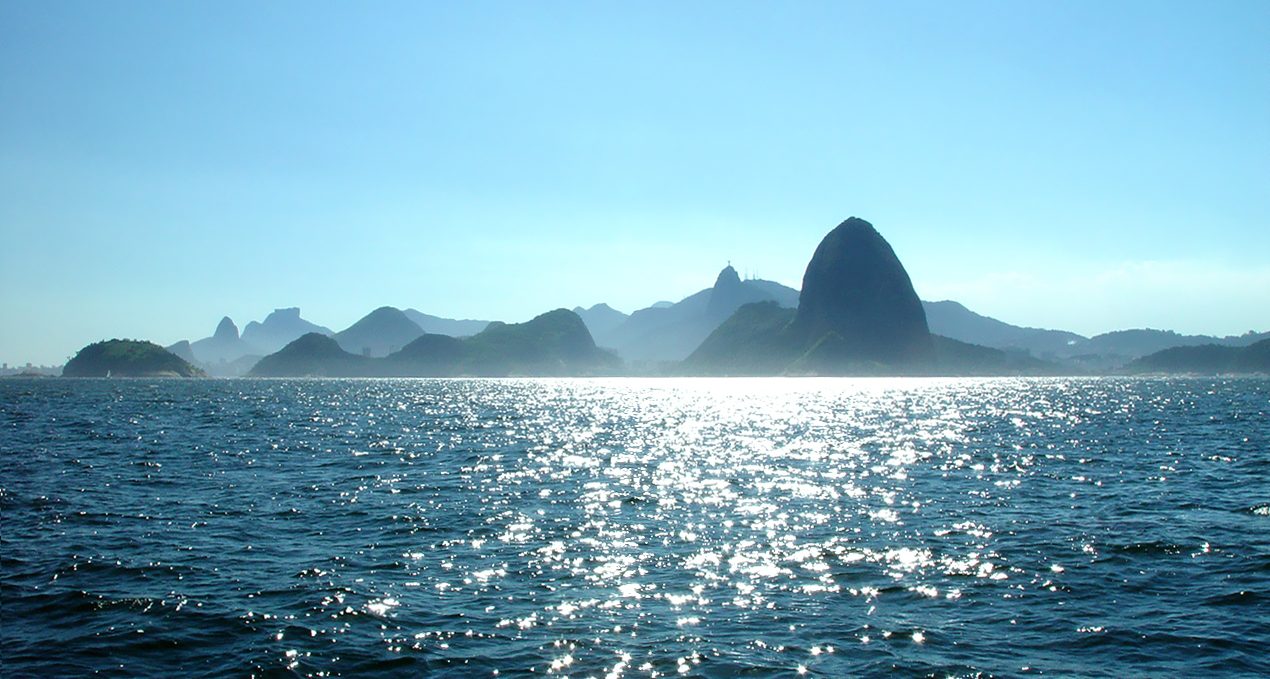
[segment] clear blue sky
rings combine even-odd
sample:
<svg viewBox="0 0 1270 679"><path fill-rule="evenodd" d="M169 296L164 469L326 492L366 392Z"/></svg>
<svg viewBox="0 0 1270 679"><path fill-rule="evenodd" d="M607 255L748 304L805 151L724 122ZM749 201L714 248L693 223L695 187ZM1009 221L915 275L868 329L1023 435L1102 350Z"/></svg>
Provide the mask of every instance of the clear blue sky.
<svg viewBox="0 0 1270 679"><path fill-rule="evenodd" d="M60 362L89 341L119 336L170 342L207 336L226 313L242 326L281 306L300 306L308 319L340 330L380 304L444 315L521 321L547 309L606 301L625 312L706 287L725 263L796 287L819 238L848 215L869 219L898 251L923 299L952 299L1009 322L1093 333L1133 326L1221 334L1270 329L1270 2L565 3L47 2L0 0L0 361Z"/></svg>

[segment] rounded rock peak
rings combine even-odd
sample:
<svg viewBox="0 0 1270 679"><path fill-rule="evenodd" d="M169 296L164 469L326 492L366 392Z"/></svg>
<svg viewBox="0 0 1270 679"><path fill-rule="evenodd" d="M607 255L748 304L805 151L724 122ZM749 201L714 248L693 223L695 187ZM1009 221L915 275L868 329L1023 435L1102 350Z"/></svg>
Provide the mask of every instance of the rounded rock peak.
<svg viewBox="0 0 1270 679"><path fill-rule="evenodd" d="M893 361L919 357L929 352L929 333L923 308L906 271L891 247L869 222L852 216L829 232L818 246L805 272L799 306L794 323L809 346L831 332L840 337L843 347L861 360Z"/></svg>
<svg viewBox="0 0 1270 679"><path fill-rule="evenodd" d="M724 286L740 285L741 281L739 276L735 269L729 263L719 274L713 287L718 288Z"/></svg>
<svg viewBox="0 0 1270 679"><path fill-rule="evenodd" d="M239 339L239 333L238 328L230 318L226 315L219 323L214 333L213 337L217 339L227 340L228 339Z"/></svg>

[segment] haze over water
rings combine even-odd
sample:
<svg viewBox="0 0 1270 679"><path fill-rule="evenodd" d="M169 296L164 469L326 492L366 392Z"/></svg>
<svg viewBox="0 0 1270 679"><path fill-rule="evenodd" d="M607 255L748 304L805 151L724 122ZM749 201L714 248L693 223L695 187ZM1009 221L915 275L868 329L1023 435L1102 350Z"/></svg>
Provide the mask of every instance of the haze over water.
<svg viewBox="0 0 1270 679"><path fill-rule="evenodd" d="M1268 379L937 379L66 381L0 381L0 486L4 672L14 677L41 674L336 676L367 673L457 676L858 675L1253 675L1270 673L1267 593L1270 589L1270 436Z"/></svg>

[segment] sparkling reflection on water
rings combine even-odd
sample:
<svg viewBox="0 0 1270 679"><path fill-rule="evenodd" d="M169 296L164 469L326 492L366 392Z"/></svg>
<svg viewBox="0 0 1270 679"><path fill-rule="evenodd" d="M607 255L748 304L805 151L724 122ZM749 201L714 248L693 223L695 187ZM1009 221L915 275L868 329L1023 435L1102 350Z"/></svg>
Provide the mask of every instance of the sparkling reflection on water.
<svg viewBox="0 0 1270 679"><path fill-rule="evenodd" d="M620 380L396 380L161 383L86 381L4 387L4 609L19 611L19 632L5 631L5 656L18 668L162 673L173 669L313 675L376 672L575 676L731 676L737 674L1097 674L1263 671L1270 556L1267 518L1267 380L997 380L626 379ZM73 627L49 630L47 621L68 611L79 618ZM75 649L58 660L39 652L47 643Z"/></svg>

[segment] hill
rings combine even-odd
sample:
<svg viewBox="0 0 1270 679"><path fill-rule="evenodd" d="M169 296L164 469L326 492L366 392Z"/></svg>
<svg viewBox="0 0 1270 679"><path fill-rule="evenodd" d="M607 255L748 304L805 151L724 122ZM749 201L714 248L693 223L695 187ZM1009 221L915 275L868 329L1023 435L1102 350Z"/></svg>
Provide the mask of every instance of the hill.
<svg viewBox="0 0 1270 679"><path fill-rule="evenodd" d="M371 369L374 365L373 359L344 351L333 338L317 333L309 333L295 340L277 352L261 358L247 375L258 377L339 377L372 376L377 374Z"/></svg>
<svg viewBox="0 0 1270 679"><path fill-rule="evenodd" d="M799 305L790 329L809 348L831 333L838 336L844 348L852 358L895 365L928 360L932 352L930 336L923 308L906 271L889 244L867 221L852 216L826 235L814 253L804 276Z"/></svg>
<svg viewBox="0 0 1270 679"><path fill-rule="evenodd" d="M1190 346L1213 345L1232 347L1248 346L1270 337L1270 333L1250 333L1240 336L1219 337L1200 335L1184 335L1171 331L1152 329L1132 329L1111 332L1093 336L1087 342L1076 345L1073 350L1083 354L1093 354L1130 359L1144 356L1170 348Z"/></svg>
<svg viewBox="0 0 1270 679"><path fill-rule="evenodd" d="M932 333L963 342L1001 349L1026 351L1039 358L1058 358L1070 355L1076 346L1086 341L1085 337L1070 332L1017 326L973 312L958 302L946 301L922 302L929 327Z"/></svg>
<svg viewBox="0 0 1270 679"><path fill-rule="evenodd" d="M146 341L112 339L88 345L79 351L63 368L63 377L203 377L206 373L156 344Z"/></svg>
<svg viewBox="0 0 1270 679"><path fill-rule="evenodd" d="M598 348L582 320L576 313L565 309L557 309L520 324L491 323L484 331L464 341L465 358L463 363L467 374L493 376L514 374L533 375L567 375L609 373L616 371L621 364L613 355Z"/></svg>
<svg viewBox="0 0 1270 679"><path fill-rule="evenodd" d="M745 304L723 323L682 363L681 371L690 374L755 375L775 374L868 375L1046 374L1056 372L1058 367L1018 352L1013 353L933 335L929 330L922 305L901 262L885 239L866 221L853 217L840 224L822 240L808 265L797 310L784 309L774 302Z"/></svg>
<svg viewBox="0 0 1270 679"><path fill-rule="evenodd" d="M1248 346L1239 347L1210 344L1191 346L1172 347L1134 360L1126 368L1127 372L1138 374L1146 373L1191 374L1240 374L1255 373L1270 374L1270 339L1265 339Z"/></svg>
<svg viewBox="0 0 1270 679"><path fill-rule="evenodd" d="M608 346L609 341L615 331L629 319L629 315L615 309L604 303L598 303L589 308L575 307L572 311L579 316L587 327L597 345Z"/></svg>
<svg viewBox="0 0 1270 679"><path fill-rule="evenodd" d="M314 334L306 335L274 354L263 358L250 373L254 376L274 377L326 376L333 377L413 376L418 377L469 376L549 376L613 374L621 364L612 354L597 348L581 319L571 311L559 309L519 324L492 323L483 331L472 337L460 338L428 333L420 335L399 350L385 357L368 357L349 353L333 339Z"/></svg>
<svg viewBox="0 0 1270 679"><path fill-rule="evenodd" d="M372 357L382 357L397 351L424 333L423 329L415 323L401 310L386 306L376 309L346 329L335 334L334 338L340 347L350 353Z"/></svg>
<svg viewBox="0 0 1270 679"><path fill-rule="evenodd" d="M463 337L474 335L482 331L491 322L482 320L460 319L450 319L427 314L412 308L406 309L402 312L422 330L426 333Z"/></svg>
<svg viewBox="0 0 1270 679"><path fill-rule="evenodd" d="M253 347L255 352L261 354L274 353L291 342L308 333L317 333L329 336L335 334L329 329L301 318L299 307L274 309L262 322L251 321L244 328L241 335L242 340Z"/></svg>
<svg viewBox="0 0 1270 679"><path fill-rule="evenodd" d="M797 304L798 292L771 281L742 280L730 264L719 273L713 286L698 292L670 305L662 303L633 312L625 321L610 330L596 332L596 341L603 346L611 348L627 361L657 363L683 360L697 348L706 337L742 305L755 302L773 301L781 305Z"/></svg>
<svg viewBox="0 0 1270 679"><path fill-rule="evenodd" d="M264 352L258 348L243 340L239 335L237 327L229 317L223 317L212 337L199 340L188 344L188 352L195 359L191 362L211 376L222 377L236 377L244 375L254 364ZM184 358L186 347L179 342L170 349Z"/></svg>

